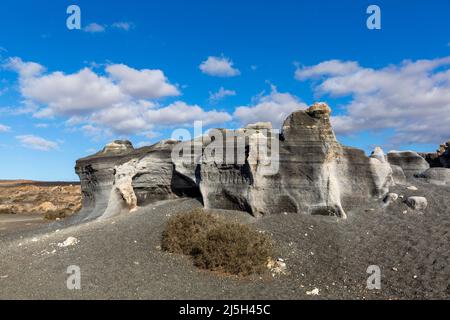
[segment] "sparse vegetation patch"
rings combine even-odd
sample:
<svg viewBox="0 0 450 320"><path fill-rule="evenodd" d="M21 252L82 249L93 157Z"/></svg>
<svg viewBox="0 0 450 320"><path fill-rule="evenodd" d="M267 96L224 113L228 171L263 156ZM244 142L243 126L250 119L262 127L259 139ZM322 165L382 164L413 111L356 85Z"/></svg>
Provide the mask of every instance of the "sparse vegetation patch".
<svg viewBox="0 0 450 320"><path fill-rule="evenodd" d="M200 210L196 210L189 213L176 215L169 220L163 233L162 242L162 249L174 253L178 253L192 256L196 266L203 269L238 275L249 275L255 273L261 273L267 269L267 261L271 258L273 247L272 242L269 236L245 225L229 222L224 219Z"/></svg>

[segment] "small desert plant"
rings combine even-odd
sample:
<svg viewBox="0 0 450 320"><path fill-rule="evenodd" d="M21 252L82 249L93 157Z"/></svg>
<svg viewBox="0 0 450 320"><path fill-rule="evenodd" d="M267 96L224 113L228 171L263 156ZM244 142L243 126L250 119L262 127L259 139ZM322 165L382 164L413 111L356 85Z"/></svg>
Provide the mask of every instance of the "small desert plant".
<svg viewBox="0 0 450 320"><path fill-rule="evenodd" d="M162 249L169 252L182 254L191 255L194 248L199 240L203 239L208 231L219 223L218 219L200 209L196 209L186 214L179 214L169 219L162 236Z"/></svg>
<svg viewBox="0 0 450 320"><path fill-rule="evenodd" d="M255 230L245 225L225 221L227 220L205 213L199 209L194 212L186 214L178 215L169 220L166 229L163 234L162 248L167 251L175 253L180 253L192 256L194 260L194 264L199 267L205 269L239 275L246 275L263 272L272 253L272 244L270 238L266 235Z"/></svg>
<svg viewBox="0 0 450 320"><path fill-rule="evenodd" d="M269 237L244 225L233 223L224 223L210 230L198 245L194 254L194 262L196 266L205 269L224 272L234 274L248 275L254 273L262 273L266 268L267 262L271 255L272 247Z"/></svg>
<svg viewBox="0 0 450 320"><path fill-rule="evenodd" d="M49 211L44 214L44 219L47 220L51 220L62 219L66 217L67 216L65 211Z"/></svg>

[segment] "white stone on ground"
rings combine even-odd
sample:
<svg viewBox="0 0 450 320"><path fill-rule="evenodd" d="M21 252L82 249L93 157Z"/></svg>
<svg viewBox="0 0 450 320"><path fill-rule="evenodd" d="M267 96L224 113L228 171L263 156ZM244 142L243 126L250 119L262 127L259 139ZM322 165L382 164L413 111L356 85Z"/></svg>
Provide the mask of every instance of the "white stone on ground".
<svg viewBox="0 0 450 320"><path fill-rule="evenodd" d="M68 237L64 242L60 243L58 243L58 247L65 247L72 246L78 243L80 241L77 238L73 237Z"/></svg>
<svg viewBox="0 0 450 320"><path fill-rule="evenodd" d="M307 295L319 295L319 291L320 292L318 288L314 288L313 290L309 291L306 292Z"/></svg>
<svg viewBox="0 0 450 320"><path fill-rule="evenodd" d="M406 204L411 208L415 210L423 210L427 208L428 203L426 198L424 197L420 197L414 196L416 197L408 197L406 201Z"/></svg>

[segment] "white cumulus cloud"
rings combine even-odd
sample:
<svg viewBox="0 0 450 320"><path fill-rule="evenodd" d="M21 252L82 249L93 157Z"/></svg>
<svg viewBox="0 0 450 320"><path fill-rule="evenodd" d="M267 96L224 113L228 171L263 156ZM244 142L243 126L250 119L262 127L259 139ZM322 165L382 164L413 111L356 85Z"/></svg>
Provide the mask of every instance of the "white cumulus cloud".
<svg viewBox="0 0 450 320"><path fill-rule="evenodd" d="M217 123L223 123L231 120L232 118L227 112L215 111L217 110L207 111L203 110L199 105L189 105L181 101L177 101L163 108L152 110L148 110L146 114L147 119L153 123L156 123L162 125L183 125L187 124L192 125L194 121L202 121L204 126Z"/></svg>
<svg viewBox="0 0 450 320"><path fill-rule="evenodd" d="M21 91L24 97L41 105L46 105L47 109L40 112L40 116L63 115L69 115L88 112L92 110L96 110L105 108L128 99L127 95L109 78L98 75L88 68L85 68L74 74L65 74L61 72L54 72L50 74L34 77L26 77L20 79Z"/></svg>
<svg viewBox="0 0 450 320"><path fill-rule="evenodd" d="M42 151L48 151L59 148L58 147L58 143L53 141L47 140L41 137L33 135L19 135L21 136L16 136L16 139L20 142L23 147L35 150Z"/></svg>
<svg viewBox="0 0 450 320"><path fill-rule="evenodd" d="M41 74L47 70L43 66L37 63L33 62L25 62L21 59L18 57L13 57L8 59L4 65L7 68L15 71L19 73L20 77L24 79L29 78L40 75Z"/></svg>
<svg viewBox="0 0 450 320"><path fill-rule="evenodd" d="M236 76L240 74L239 70L233 67L233 63L228 57L222 57L210 56L200 64L199 68L202 72L211 76L222 77L231 77Z"/></svg>
<svg viewBox="0 0 450 320"><path fill-rule="evenodd" d="M162 71L149 69L137 70L122 64L113 64L106 67L107 76L97 74L89 68L84 68L75 73L68 74L58 71L44 74L45 67L33 62L24 62L19 58L11 58L7 64L8 67L18 72L19 76L20 91L28 104L45 106L45 108L38 111L36 115L42 117L48 117L54 115L80 115L87 114L119 105L135 103L143 98L151 98L155 99L170 96L175 96L180 94L176 86L170 84Z"/></svg>
<svg viewBox="0 0 450 320"><path fill-rule="evenodd" d="M307 105L297 97L291 94L278 92L275 86L272 86L270 94L258 96L253 104L249 106L243 106L237 107L233 115L237 119L244 125L251 123L264 121L265 122L271 122L274 128L281 128L283 121L293 112L307 108Z"/></svg>
<svg viewBox="0 0 450 320"><path fill-rule="evenodd" d="M123 92L136 98L158 98L170 96L178 96L180 93L177 87L169 83L163 72L160 70L153 70L147 69L137 70L122 64L115 64L107 67L106 70L112 79L117 81L118 85Z"/></svg>
<svg viewBox="0 0 450 320"><path fill-rule="evenodd" d="M320 80L315 89L317 95L328 95L332 97L350 97L350 102L343 106L345 113L332 118L337 133L354 133L366 130L392 129L394 133L389 142L391 144L433 143L438 144L450 139L449 127L450 123L450 57L430 60L404 61L397 65L391 65L378 69L361 67L357 62L352 61L344 62L336 60L327 61L314 66L299 68L296 72L296 78L300 80L318 77Z"/></svg>
<svg viewBox="0 0 450 320"><path fill-rule="evenodd" d="M138 70L123 64L112 64L105 66L104 73L98 73L89 68L84 68L77 72L69 74L60 71L52 72L46 72L44 67L34 62L25 62L18 58L11 58L7 64L9 68L15 70L19 75L19 89L25 104L34 108L21 109L37 118L66 118L66 126L75 127L89 135L94 136L117 134L123 135L142 134L151 130L155 127L177 125L191 123L196 120L201 120L208 124L225 122L232 118L228 113L214 110L207 111L197 105L188 105L180 100L167 106L161 106L159 99L166 97L174 97L180 95L178 87L170 83L162 70L154 69L144 69Z"/></svg>

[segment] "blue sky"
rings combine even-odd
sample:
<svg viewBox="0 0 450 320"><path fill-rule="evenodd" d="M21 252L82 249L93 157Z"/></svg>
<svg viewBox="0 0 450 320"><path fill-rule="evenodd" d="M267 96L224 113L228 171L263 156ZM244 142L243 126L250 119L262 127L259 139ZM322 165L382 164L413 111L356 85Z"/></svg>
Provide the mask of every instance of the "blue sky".
<svg viewBox="0 0 450 320"><path fill-rule="evenodd" d="M194 120L204 120L204 128L217 127L235 128L257 120L272 120L276 127L288 113L317 101L326 101L333 109L333 120L339 140L345 144L362 148L368 153L377 144L386 149L410 149L433 151L440 143L450 139L450 2L445 0L423 1L258 1L254 0L242 1L100 1L64 0L18 1L3 0L0 4L0 179L77 180L73 169L75 160L102 148L104 144L117 138L128 138L136 145L145 145L171 136L172 129L192 126ZM81 8L81 30L68 30L66 8L74 3ZM366 8L373 3L381 8L381 30L368 30Z"/></svg>

